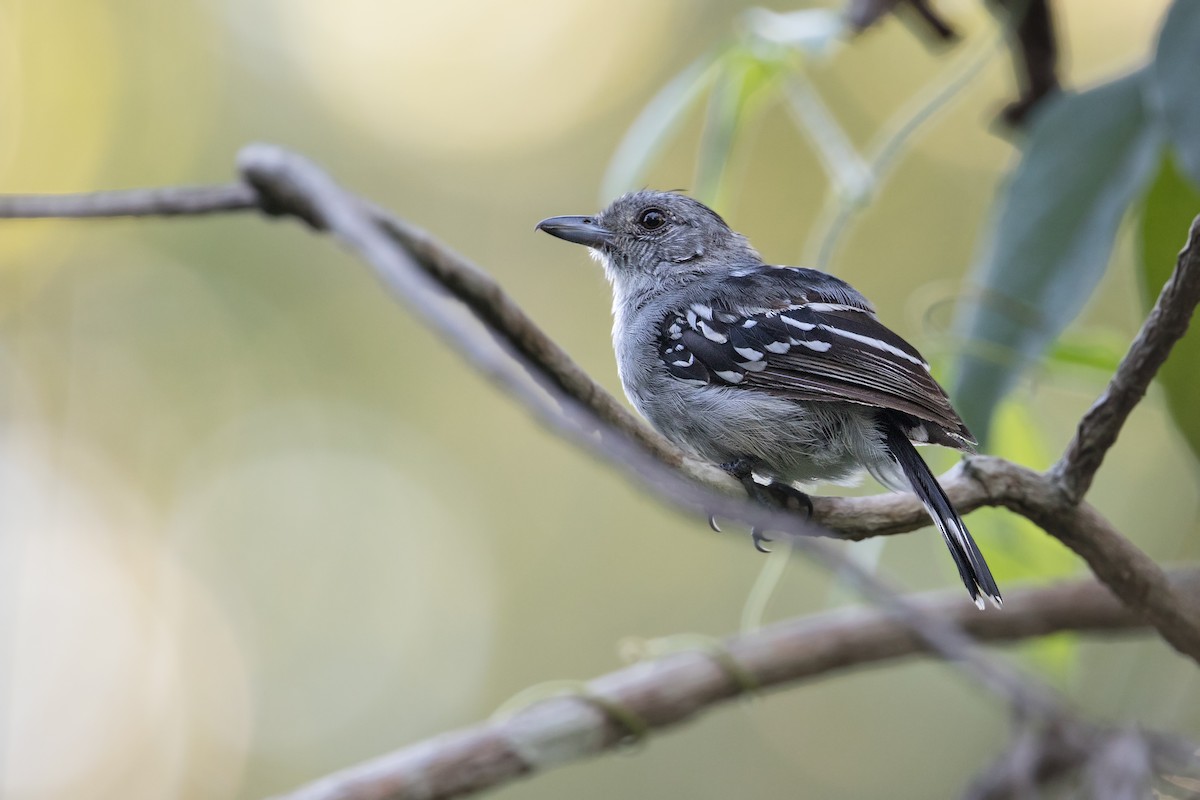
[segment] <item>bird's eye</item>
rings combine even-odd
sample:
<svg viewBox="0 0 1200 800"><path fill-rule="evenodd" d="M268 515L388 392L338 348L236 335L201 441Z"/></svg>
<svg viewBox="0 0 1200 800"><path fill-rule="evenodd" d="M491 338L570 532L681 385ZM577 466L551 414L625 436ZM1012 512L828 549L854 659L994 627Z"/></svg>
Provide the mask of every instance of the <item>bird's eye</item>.
<svg viewBox="0 0 1200 800"><path fill-rule="evenodd" d="M661 227L666 221L666 216L660 209L654 208L650 208L642 211L638 218L638 223L644 230L654 230Z"/></svg>

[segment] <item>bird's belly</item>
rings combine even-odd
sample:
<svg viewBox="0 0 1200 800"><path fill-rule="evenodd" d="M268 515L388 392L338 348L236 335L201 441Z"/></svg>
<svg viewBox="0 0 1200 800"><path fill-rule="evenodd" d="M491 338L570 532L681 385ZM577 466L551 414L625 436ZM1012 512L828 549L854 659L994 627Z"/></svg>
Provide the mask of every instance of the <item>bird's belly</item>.
<svg viewBox="0 0 1200 800"><path fill-rule="evenodd" d="M696 387L670 377L649 382L639 390L627 392L637 408L660 432L678 446L718 465L748 458L756 462L756 471L787 482L844 481L858 474L861 467L875 459L881 441L870 409L846 403L792 400L742 388L707 385Z"/></svg>

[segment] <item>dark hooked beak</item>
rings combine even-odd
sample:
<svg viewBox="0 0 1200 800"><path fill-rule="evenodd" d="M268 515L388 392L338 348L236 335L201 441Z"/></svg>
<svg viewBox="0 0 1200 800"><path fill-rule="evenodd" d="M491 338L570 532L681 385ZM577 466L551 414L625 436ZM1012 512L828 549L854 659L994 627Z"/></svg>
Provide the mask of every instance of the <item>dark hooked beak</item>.
<svg viewBox="0 0 1200 800"><path fill-rule="evenodd" d="M537 224L536 230L542 230L557 238L595 248L600 246L612 239L612 233L600 225L593 217L581 216L557 216L543 220Z"/></svg>

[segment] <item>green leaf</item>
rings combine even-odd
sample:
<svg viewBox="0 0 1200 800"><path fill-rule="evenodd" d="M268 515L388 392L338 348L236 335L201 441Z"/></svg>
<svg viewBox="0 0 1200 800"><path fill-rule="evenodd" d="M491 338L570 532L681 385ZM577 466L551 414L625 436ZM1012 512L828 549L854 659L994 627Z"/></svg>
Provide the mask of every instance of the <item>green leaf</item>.
<svg viewBox="0 0 1200 800"><path fill-rule="evenodd" d="M967 522L1002 587L1024 582L1047 583L1079 572L1079 559L1058 541L1048 536L1036 525L1023 517L994 508L976 510ZM1038 470L1047 468L1053 462L1054 454L1038 421L1036 409L1027 404L1008 400L1001 403L995 416L996 455ZM1026 657L1046 674L1063 683L1070 678L1077 663L1077 636L1056 636L1029 641L1022 649Z"/></svg>
<svg viewBox="0 0 1200 800"><path fill-rule="evenodd" d="M1160 118L1179 159L1179 165L1192 180L1200 185L1200 105L1197 101L1197 81L1200 76L1200 3L1193 0L1176 0L1166 16L1160 34L1153 63L1149 69L1147 88L1150 103Z"/></svg>
<svg viewBox="0 0 1200 800"><path fill-rule="evenodd" d="M677 129L687 111L698 98L715 80L722 51L715 48L690 64L667 83L648 103L628 130L609 164L603 181L601 202L606 203L615 197L637 186L648 165L663 148L668 137Z"/></svg>
<svg viewBox="0 0 1200 800"><path fill-rule="evenodd" d="M1186 240L1191 222L1200 212L1200 193L1182 174L1170 156L1163 158L1160 169L1142 204L1138 234L1139 275L1144 307L1147 311L1152 308L1163 285L1174 269L1179 251ZM1167 361L1157 375L1158 384L1163 388L1172 417L1195 455L1200 458L1200 379L1200 332L1194 319L1189 331L1173 348Z"/></svg>
<svg viewBox="0 0 1200 800"><path fill-rule="evenodd" d="M1055 97L1033 121L1023 155L1000 198L991 230L973 270L981 290L979 299L961 306L957 326L966 338L957 366L954 393L965 420L980 439L985 442L995 407L1030 363L1039 357L1084 306L1107 267L1117 229L1126 210L1151 173L1161 137L1144 107L1141 71L1082 93Z"/></svg>

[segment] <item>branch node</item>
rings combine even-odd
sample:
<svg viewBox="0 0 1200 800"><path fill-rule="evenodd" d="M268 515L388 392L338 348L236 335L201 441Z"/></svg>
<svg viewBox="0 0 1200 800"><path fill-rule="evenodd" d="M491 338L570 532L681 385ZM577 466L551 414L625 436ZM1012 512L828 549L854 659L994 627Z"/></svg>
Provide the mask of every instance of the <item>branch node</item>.
<svg viewBox="0 0 1200 800"><path fill-rule="evenodd" d="M629 638L622 641L620 647L622 656L627 663L648 661L668 655L682 653L704 653L737 688L739 694L752 694L761 688L762 682L752 671L745 667L723 640L705 634L677 634L649 640Z"/></svg>
<svg viewBox="0 0 1200 800"><path fill-rule="evenodd" d="M654 727L635 710L604 694L593 690L587 682L576 680L554 680L533 685L522 690L503 703L492 715L492 719L497 722L518 716L541 703L570 698L577 699L601 713L604 718L620 730L619 744L630 744L644 738ZM540 761L539 757L526 757L532 764Z"/></svg>
<svg viewBox="0 0 1200 800"><path fill-rule="evenodd" d="M242 148L237 155L237 167L243 178L257 193L262 211L270 216L293 216L299 218L315 231L325 231L329 226L313 202L311 194L298 188L290 178L294 172L292 162L297 157L280 147L263 143L253 143Z"/></svg>
<svg viewBox="0 0 1200 800"><path fill-rule="evenodd" d="M610 721L616 724L624 733L619 743L625 745L630 745L640 741L648 735L651 729L651 725L635 711L610 698L594 693L583 687L573 695L599 711Z"/></svg>
<svg viewBox="0 0 1200 800"><path fill-rule="evenodd" d="M757 676L744 667L737 659L731 651L721 644L715 644L705 651L711 659L734 684L742 695L751 695L757 692L761 687L761 683Z"/></svg>

